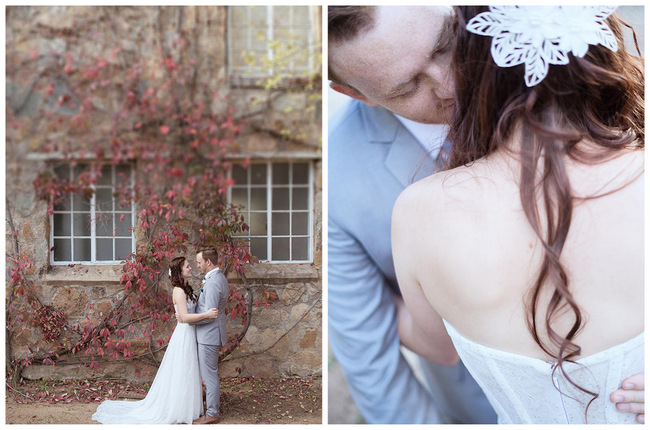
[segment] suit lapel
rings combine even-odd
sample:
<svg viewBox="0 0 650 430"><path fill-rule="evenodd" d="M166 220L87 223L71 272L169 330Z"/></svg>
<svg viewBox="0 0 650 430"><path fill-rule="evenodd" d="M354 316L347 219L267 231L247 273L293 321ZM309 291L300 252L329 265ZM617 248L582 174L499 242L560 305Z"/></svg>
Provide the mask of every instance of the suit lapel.
<svg viewBox="0 0 650 430"><path fill-rule="evenodd" d="M197 304L198 302L200 297L201 297L206 280L205 275L204 275L203 279L202 279L200 288L199 292L197 296Z"/></svg>
<svg viewBox="0 0 650 430"><path fill-rule="evenodd" d="M405 187L416 181L428 176L435 172L435 166L433 161L429 155L422 146L402 124L396 119L400 128L385 160L385 164L388 169L400 182Z"/></svg>
<svg viewBox="0 0 650 430"><path fill-rule="evenodd" d="M378 143L391 144L385 160L385 166L404 187L435 172L435 163L420 144L392 113L383 108L377 107L362 110L364 123L370 143Z"/></svg>

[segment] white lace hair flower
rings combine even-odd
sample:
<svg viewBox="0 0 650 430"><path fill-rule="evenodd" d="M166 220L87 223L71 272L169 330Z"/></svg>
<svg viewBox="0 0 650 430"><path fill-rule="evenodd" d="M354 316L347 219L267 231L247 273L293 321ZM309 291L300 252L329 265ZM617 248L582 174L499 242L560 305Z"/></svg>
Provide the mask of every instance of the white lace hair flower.
<svg viewBox="0 0 650 430"><path fill-rule="evenodd" d="M172 275L172 271L170 267L168 271L170 278Z"/></svg>
<svg viewBox="0 0 650 430"><path fill-rule="evenodd" d="M569 63L568 51L577 57L583 57L586 53L589 45L602 45L616 53L618 48L616 38L604 20L614 12L615 7L592 6L490 6L490 11L481 13L470 20L466 26L467 30L475 34L493 37L491 48L492 57L499 67L510 67L525 63L525 82L529 88L542 81L548 73L549 64L561 65Z"/></svg>

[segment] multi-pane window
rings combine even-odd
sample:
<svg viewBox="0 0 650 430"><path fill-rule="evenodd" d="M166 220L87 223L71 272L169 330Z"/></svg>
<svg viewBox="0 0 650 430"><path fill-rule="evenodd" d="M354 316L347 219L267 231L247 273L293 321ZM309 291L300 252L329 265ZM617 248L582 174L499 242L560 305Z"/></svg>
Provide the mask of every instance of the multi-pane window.
<svg viewBox="0 0 650 430"><path fill-rule="evenodd" d="M229 14L229 66L231 75L240 76L266 76L279 74L306 75L312 70L314 58L313 13L312 6L232 6L228 8Z"/></svg>
<svg viewBox="0 0 650 430"><path fill-rule="evenodd" d="M235 183L230 190L231 203L243 207L241 211L250 229L239 236L249 241L252 254L261 261L284 262L311 262L313 253L312 246L313 215L312 170L310 162L267 162L263 163L252 163L246 167L233 166L232 177Z"/></svg>
<svg viewBox="0 0 650 430"><path fill-rule="evenodd" d="M102 264L113 264L124 260L135 249L134 220L134 209L132 201L116 198L115 193L119 185L132 184L132 169L129 165L104 166L96 184L84 192L69 193L56 200L51 221L51 241L52 247L51 264L87 263ZM88 165L79 164L74 166L66 165L55 168L58 178L74 180L89 169Z"/></svg>

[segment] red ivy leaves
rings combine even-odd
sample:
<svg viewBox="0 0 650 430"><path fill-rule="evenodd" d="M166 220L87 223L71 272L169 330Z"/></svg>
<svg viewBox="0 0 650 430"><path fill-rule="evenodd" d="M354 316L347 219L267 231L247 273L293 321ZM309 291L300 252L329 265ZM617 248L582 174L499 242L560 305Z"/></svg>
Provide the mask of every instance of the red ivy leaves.
<svg viewBox="0 0 650 430"><path fill-rule="evenodd" d="M69 193L82 192L91 197L103 166L109 162L116 164L130 163L138 170L135 186L125 177L120 177L115 192L116 205L127 208L133 201L139 209L133 229L138 231L138 250L124 262L121 280L127 298L120 311L107 317L89 304L83 329L70 348L73 353L85 355L91 369L97 369L100 363L92 356L131 357L133 352L130 340L139 341L148 336L135 329L147 323L147 333L156 332L162 326L171 326L170 316L172 312L169 293L160 287L166 276L167 264L173 257L186 254L188 245L217 244L222 262L242 274L245 264L255 263L245 242L231 240L230 235L249 229L240 213L226 202L225 193L234 182L228 176L229 163L225 159L246 122L236 119L233 107L220 114L212 111L213 103L205 103L202 96L191 99L197 95L184 75L196 65L185 57L176 60L163 49L159 51L159 64L168 72L162 76L141 78L147 65L140 58L118 57L119 48L115 48L105 57L74 57L70 52L53 62L67 75L64 93L50 81L45 81L43 94L48 104L66 108L66 114L54 111L30 119L41 129L57 131L65 137L65 127L78 130L86 124L92 125L99 105L106 111L103 116L112 119L112 128L107 132L92 130L92 140L101 143L93 147L88 146L83 157L95 167L75 181L59 178L51 171L42 172L33 183L37 196L48 203L48 213L52 214L57 200ZM66 316L46 305L35 317L47 341L59 341ZM19 295L25 294L25 270L31 263L28 258L7 264L11 284ZM79 154L70 142L48 142L44 145L51 151L61 152L71 166L77 162L73 154ZM233 289L229 311L233 318L248 318L245 299ZM264 303L268 305L271 296L263 296Z"/></svg>
<svg viewBox="0 0 650 430"><path fill-rule="evenodd" d="M54 341L58 340L65 325L65 316L62 312L54 310L53 306L47 305L37 309L37 314L39 321L38 323L41 330L46 341Z"/></svg>

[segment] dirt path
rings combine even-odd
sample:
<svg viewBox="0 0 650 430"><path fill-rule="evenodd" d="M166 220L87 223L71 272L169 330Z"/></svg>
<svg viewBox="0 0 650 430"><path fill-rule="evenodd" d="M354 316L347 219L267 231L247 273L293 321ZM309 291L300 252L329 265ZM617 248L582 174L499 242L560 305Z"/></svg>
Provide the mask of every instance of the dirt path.
<svg viewBox="0 0 650 430"><path fill-rule="evenodd" d="M42 402L18 403L10 396L6 397L6 424L13 424L98 424L90 419L98 404L72 403L61 405L55 405L47 404Z"/></svg>
<svg viewBox="0 0 650 430"><path fill-rule="evenodd" d="M320 378L310 379L290 378L274 379L270 378L260 379L233 378L222 380L222 424L320 424L322 420L322 384ZM101 400L79 399L58 401L66 387L57 387L54 382L47 389L53 395L37 400L29 400L8 390L6 398L6 424L99 424L91 418ZM43 382L26 382L17 388L20 392L32 396L43 391Z"/></svg>

